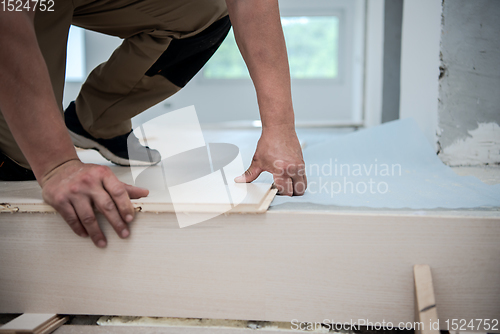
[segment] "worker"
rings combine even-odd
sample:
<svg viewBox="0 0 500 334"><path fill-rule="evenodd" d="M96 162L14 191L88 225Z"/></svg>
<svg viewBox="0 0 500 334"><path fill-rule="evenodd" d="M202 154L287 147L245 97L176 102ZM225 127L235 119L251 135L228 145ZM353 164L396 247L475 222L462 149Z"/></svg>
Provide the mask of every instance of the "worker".
<svg viewBox="0 0 500 334"><path fill-rule="evenodd" d="M111 0L35 1L6 1L0 11L0 181L37 180L42 189L43 199L57 210L77 235L90 238L97 247L106 247L107 241L96 220L94 209L102 213L120 237L125 238L130 234L129 226L135 215L130 199L148 196L148 190L125 184L118 180L108 167L80 162L73 145L99 150L105 158L119 165L154 164L161 160L158 151L140 144L135 136L127 148L127 138L131 133L131 118L179 91L204 65L222 42L232 25L239 48L248 68L256 90L262 123L262 132L250 168L235 182L253 182L264 170L272 173L280 195L303 195L307 185L301 148L295 132L289 69L277 0ZM77 98L61 116L68 30L71 24L124 39L106 63L101 64L90 73ZM151 157L153 160L129 161L128 150L132 150L134 155Z"/></svg>

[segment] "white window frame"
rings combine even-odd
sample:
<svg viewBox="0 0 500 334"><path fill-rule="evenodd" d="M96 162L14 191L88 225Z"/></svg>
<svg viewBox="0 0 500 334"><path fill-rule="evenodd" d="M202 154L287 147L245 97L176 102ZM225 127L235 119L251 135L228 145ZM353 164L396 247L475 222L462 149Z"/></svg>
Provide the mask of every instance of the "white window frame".
<svg viewBox="0 0 500 334"><path fill-rule="evenodd" d="M297 126L363 126L364 74L365 22L366 0L280 0L280 13L282 17L313 16L335 16L339 18L339 56L338 60L339 70L337 78L314 78L310 79L298 78L292 79L292 87L296 109L297 121ZM305 99L298 97L301 91L313 91L313 86L323 88L323 95L329 95L333 89L344 86L343 90L350 90L350 100L344 104L351 104L350 108L343 107L343 120L339 121L333 120L317 120L309 121L298 111L307 109ZM196 86L201 94L193 93L189 95L205 95L201 90L212 91L211 96L217 95L215 87L219 87L222 92L236 86L248 91L253 90L250 79L204 78L203 69L186 88L193 89L188 86ZM189 99L198 109L203 110L202 98L188 96L181 91L175 96L171 98L169 104L172 110L176 109L189 104ZM259 124L251 119L256 119L257 114L253 112L257 105L246 97L240 102L244 105L252 104L252 117L246 121L234 121L228 123L239 124ZM320 115L327 115L336 112L334 104L330 107L324 102L321 107L311 107ZM226 109L237 109L236 104ZM221 119L217 119L217 123L226 123ZM208 93L203 99L205 102L208 98ZM213 110L214 106L206 109ZM350 19L353 23L349 26ZM306 96L310 94L302 94Z"/></svg>

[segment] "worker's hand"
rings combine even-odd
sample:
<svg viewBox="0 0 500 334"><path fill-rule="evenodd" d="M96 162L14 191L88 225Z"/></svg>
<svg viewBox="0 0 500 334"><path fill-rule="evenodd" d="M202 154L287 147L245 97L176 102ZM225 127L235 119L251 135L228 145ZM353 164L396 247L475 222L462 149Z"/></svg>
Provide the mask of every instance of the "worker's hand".
<svg viewBox="0 0 500 334"><path fill-rule="evenodd" d="M41 179L43 199L57 210L76 234L82 237L90 236L95 245L102 248L106 246L106 239L99 226L94 213L93 207L103 213L118 235L122 238L128 237L130 233L127 224L134 219L134 208L129 200L147 196L150 191L121 183L108 167L91 164L85 164L78 160L71 160L58 167Z"/></svg>
<svg viewBox="0 0 500 334"><path fill-rule="evenodd" d="M267 127L263 128L262 134L257 146L251 165L243 175L235 178L235 182L252 182L264 171L270 172L273 176L275 185L280 195L285 195L289 196L298 195L303 195L307 187L307 181L305 173L305 166L299 141L292 124Z"/></svg>

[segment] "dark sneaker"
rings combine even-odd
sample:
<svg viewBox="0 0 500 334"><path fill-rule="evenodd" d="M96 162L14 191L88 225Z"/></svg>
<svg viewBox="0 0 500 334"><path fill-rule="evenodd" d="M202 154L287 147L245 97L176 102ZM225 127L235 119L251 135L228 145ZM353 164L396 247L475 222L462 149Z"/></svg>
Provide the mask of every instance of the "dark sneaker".
<svg viewBox="0 0 500 334"><path fill-rule="evenodd" d="M64 114L66 127L68 129L74 145L79 148L96 150L106 159L118 165L125 166L149 166L157 164L161 161L161 156L159 152L146 146L141 145L139 141L132 132L109 139L103 139L95 138L86 131L82 126L77 116L76 112L75 103L71 102Z"/></svg>
<svg viewBox="0 0 500 334"><path fill-rule="evenodd" d="M21 166L16 162L1 152L0 153L0 181L31 181L36 180L34 173L32 171Z"/></svg>

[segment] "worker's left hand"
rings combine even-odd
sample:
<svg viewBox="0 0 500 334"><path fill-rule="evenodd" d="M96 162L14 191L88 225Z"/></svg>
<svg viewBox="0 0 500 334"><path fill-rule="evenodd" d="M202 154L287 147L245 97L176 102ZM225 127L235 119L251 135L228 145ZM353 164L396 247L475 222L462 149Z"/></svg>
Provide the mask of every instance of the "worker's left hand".
<svg viewBox="0 0 500 334"><path fill-rule="evenodd" d="M270 172L273 176L275 184L278 190L278 194L290 196L297 195L303 195L307 187L307 181L305 173L305 166L299 141L293 124L263 127L262 134L257 146L251 165L245 173L234 180L240 183L253 181L264 171Z"/></svg>

